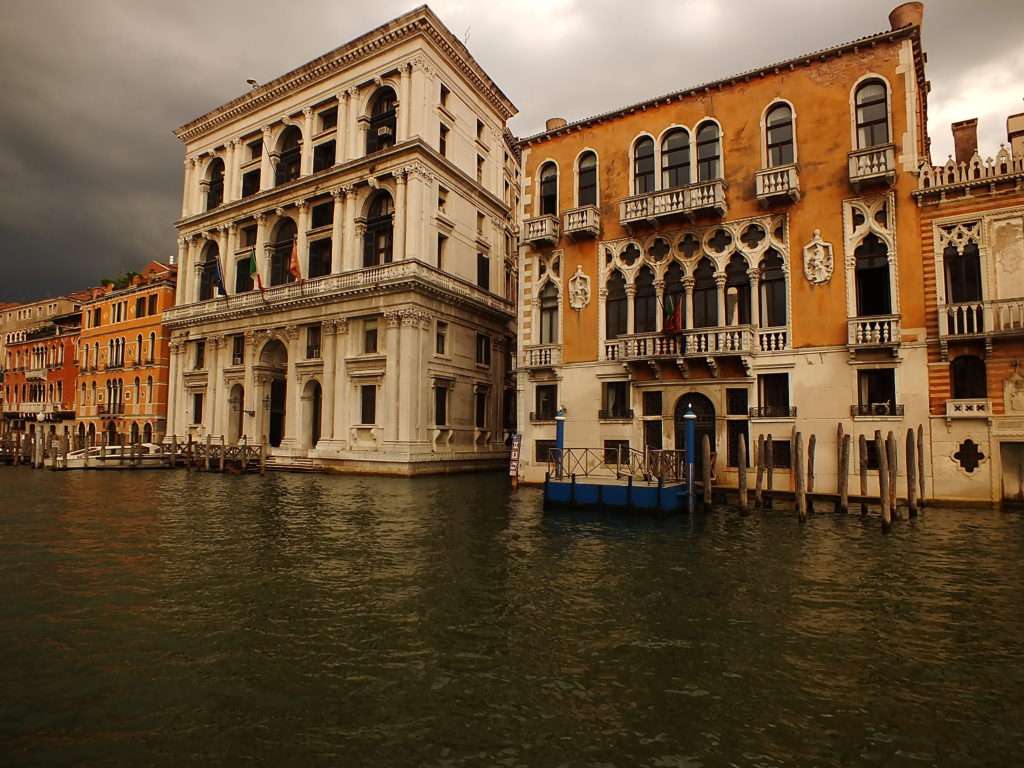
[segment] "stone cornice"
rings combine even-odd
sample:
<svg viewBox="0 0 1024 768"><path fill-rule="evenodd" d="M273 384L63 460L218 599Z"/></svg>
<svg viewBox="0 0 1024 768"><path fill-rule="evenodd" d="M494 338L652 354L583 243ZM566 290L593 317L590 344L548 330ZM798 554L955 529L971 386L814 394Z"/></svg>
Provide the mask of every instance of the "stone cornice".
<svg viewBox="0 0 1024 768"><path fill-rule="evenodd" d="M478 64L463 44L459 42L430 9L423 5L223 105L177 128L173 134L183 142L189 142L219 126L267 105L289 92L327 78L367 56L374 55L418 34L429 40L468 81L473 84L495 109L506 120L516 114L518 110Z"/></svg>

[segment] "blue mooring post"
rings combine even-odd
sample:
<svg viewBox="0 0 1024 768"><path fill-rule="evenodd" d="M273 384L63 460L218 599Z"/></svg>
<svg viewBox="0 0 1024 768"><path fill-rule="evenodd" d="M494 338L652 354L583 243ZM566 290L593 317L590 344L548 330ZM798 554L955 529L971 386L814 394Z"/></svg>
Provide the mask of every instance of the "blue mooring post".
<svg viewBox="0 0 1024 768"><path fill-rule="evenodd" d="M564 465L564 454L563 454L565 442L565 410L563 406L557 411L555 419L556 421L556 448L558 452L559 461L558 464L557 479L562 480L562 469Z"/></svg>
<svg viewBox="0 0 1024 768"><path fill-rule="evenodd" d="M692 408L692 404L688 404L686 413L684 414L685 426L685 457L687 468L687 496L688 510L691 515L695 512L695 495L694 490L695 468L694 460L696 447L695 442L695 425L697 417Z"/></svg>

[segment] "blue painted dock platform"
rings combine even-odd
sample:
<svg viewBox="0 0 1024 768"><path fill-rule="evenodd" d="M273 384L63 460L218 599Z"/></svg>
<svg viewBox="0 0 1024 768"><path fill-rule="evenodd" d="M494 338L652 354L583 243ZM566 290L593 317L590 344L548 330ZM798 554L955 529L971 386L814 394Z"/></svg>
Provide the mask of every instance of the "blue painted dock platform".
<svg viewBox="0 0 1024 768"><path fill-rule="evenodd" d="M579 478L573 477L558 479L547 477L544 486L544 508L602 508L626 511L671 513L685 510L687 506L687 489L685 483L637 480L631 477L622 479L589 477Z"/></svg>

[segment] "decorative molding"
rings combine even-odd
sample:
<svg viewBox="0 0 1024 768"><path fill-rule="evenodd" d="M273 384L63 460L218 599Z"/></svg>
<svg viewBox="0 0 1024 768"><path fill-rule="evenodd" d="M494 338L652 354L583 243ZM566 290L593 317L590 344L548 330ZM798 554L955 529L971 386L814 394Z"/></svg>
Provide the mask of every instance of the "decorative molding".
<svg viewBox="0 0 1024 768"><path fill-rule="evenodd" d="M829 283L834 271L834 250L832 244L822 239L820 229L815 229L813 238L803 249L803 266L806 279L813 285L821 285Z"/></svg>

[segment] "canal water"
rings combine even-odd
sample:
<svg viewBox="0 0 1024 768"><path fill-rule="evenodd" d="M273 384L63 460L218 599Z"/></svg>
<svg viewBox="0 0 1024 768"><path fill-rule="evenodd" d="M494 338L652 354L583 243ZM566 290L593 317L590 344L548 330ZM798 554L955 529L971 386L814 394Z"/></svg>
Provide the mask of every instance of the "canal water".
<svg viewBox="0 0 1024 768"><path fill-rule="evenodd" d="M511 494L503 476L397 479L281 475L235 477L177 472L57 473L0 467L0 765L547 766L1010 766L1024 755L1024 517L1012 512L933 510L882 537L877 519L819 513L803 526L783 510L741 517L732 510L663 519L542 512L536 488Z"/></svg>

